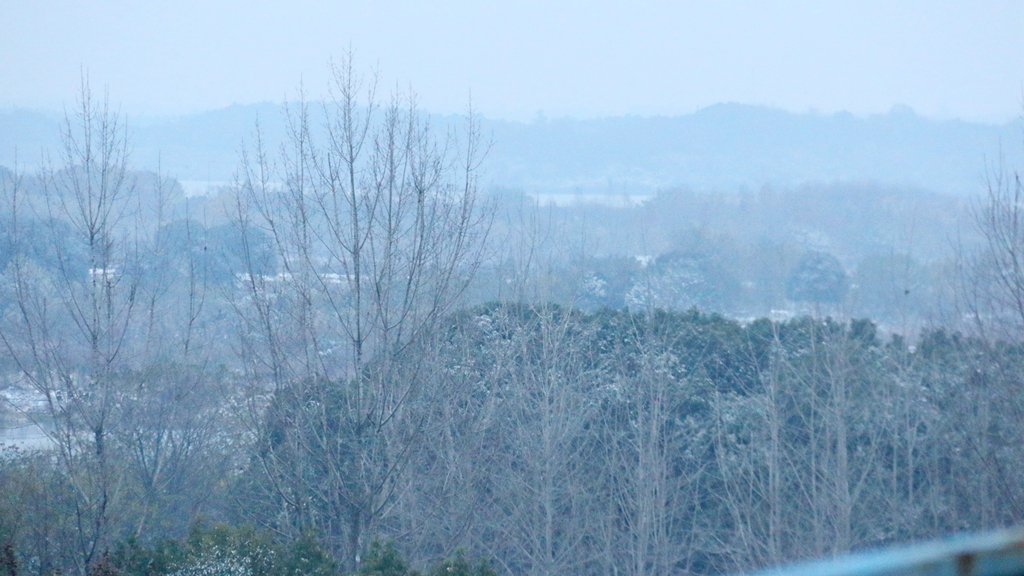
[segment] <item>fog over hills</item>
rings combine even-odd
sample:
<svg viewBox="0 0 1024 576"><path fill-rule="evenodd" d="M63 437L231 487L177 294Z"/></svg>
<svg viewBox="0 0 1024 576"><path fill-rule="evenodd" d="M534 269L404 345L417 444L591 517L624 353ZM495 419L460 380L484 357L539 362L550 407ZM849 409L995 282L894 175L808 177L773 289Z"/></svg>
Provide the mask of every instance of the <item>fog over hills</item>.
<svg viewBox="0 0 1024 576"><path fill-rule="evenodd" d="M544 194L649 194L661 188L684 186L694 190L757 189L764 185L790 187L810 182L867 181L920 188L957 195L971 195L981 188L987 166L995 166L1003 149L1010 158L1016 157L1024 133L1020 120L1001 125L929 119L900 106L883 115L860 117L849 114L792 113L767 107L721 103L680 117L620 117L582 120L545 118L540 112L532 123L483 119L483 132L493 143L485 165L484 183ZM232 107L176 118L129 119L135 162L139 168L155 169L159 160L165 172L187 183L224 182L232 178L243 142L252 142L257 118L266 142L279 142L284 134L284 106L267 103ZM19 164L29 168L39 163L41 149L55 151L61 114L11 109L0 111L0 165L13 166L17 148ZM442 126L460 122L458 117L436 117L435 124Z"/></svg>
<svg viewBox="0 0 1024 576"><path fill-rule="evenodd" d="M580 186L597 190L612 185L641 187L687 186L696 189L755 187L768 184L786 187L810 181L870 180L960 194L977 191L987 161L998 159L1000 143L1020 145L1020 123L997 126L954 121L934 121L916 115L908 109L896 109L885 115L858 118L850 114L830 115L794 114L770 108L721 103L686 116L645 118L630 117L583 121L555 120L530 124L494 123L495 148L488 175L496 181L530 187L571 189Z"/></svg>

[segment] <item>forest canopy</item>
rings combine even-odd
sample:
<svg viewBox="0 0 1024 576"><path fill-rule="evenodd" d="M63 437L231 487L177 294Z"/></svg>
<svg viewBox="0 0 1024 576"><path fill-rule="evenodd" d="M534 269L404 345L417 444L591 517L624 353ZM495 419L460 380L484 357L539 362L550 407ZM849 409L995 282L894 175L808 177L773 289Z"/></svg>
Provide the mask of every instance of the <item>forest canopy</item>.
<svg viewBox="0 0 1024 576"><path fill-rule="evenodd" d="M436 127L408 92L380 98L373 79L359 74L350 58L335 65L329 98L290 104L284 142L266 142L258 129L240 157L237 180L214 197L190 198L172 177L135 168L125 121L83 81L78 104L65 118L59 151L37 172L0 169L0 365L3 369L0 429L36 429L44 435L35 445L0 449L0 567L8 574L531 574L723 574L956 532L1008 525L1024 518L1023 273L1011 265L1023 242L1020 177L995 177L973 212L949 199L859 183L823 196L809 189L714 199L669 189L639 206L543 207L517 191L481 192L479 164L488 147L472 109L461 127ZM897 241L910 215L935 215L922 249ZM966 221L974 227L969 239L945 250L933 241ZM866 230L893 232L889 241L855 242Z"/></svg>

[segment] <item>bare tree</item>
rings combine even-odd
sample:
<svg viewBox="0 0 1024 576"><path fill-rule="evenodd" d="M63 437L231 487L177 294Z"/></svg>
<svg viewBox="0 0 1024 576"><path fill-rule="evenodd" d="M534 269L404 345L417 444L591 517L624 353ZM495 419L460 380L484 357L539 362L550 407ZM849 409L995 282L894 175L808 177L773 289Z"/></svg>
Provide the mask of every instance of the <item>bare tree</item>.
<svg viewBox="0 0 1024 576"><path fill-rule="evenodd" d="M611 496L615 507L621 515L622 531L619 538L624 573L638 576L670 573L685 556L685 541L678 537L683 533L675 524L691 491L685 471L690 463L680 464L680 454L695 452L691 445L701 442L700 433L686 439L673 415L673 401L681 394L677 389L691 384L686 380L680 381L671 374L673 360L670 352L659 351L655 344L640 352L638 373L619 381L629 411L628 427L608 448L613 452L606 465L619 472Z"/></svg>
<svg viewBox="0 0 1024 576"><path fill-rule="evenodd" d="M497 401L492 446L504 456L490 471L487 508L491 511L481 530L489 536L481 545L510 565L510 571L532 574L560 574L583 571L594 560L586 551L592 531L585 522L598 511L593 468L596 452L594 444L585 440L595 407L594 394L598 370L586 362L590 332L577 312L552 305L518 305L500 308L481 318L488 343L494 346L494 365L486 384ZM487 454L475 455L482 461L489 459Z"/></svg>
<svg viewBox="0 0 1024 576"><path fill-rule="evenodd" d="M15 303L0 334L23 374L45 398L53 426L51 436L64 472L74 487L79 569L83 574L106 543L121 494L123 476L114 461L111 431L117 428L120 374L129 363L126 348L138 290L134 247L122 228L129 216L133 182L127 166L129 150L123 119L109 109L107 100L95 101L87 80L83 76L77 109L65 117L59 167L48 166L43 175L45 197L31 206L14 191L10 198L15 254L7 270L15 290ZM54 265L48 270L32 263L18 246L27 239L19 233L25 204L43 213L36 218L44 222Z"/></svg>
<svg viewBox="0 0 1024 576"><path fill-rule="evenodd" d="M960 289L962 304L983 336L1018 339L1024 334L1024 188L1020 173L1006 169L1001 164L989 174L984 199L974 209L974 225L982 240L979 251L960 256L966 261Z"/></svg>
<svg viewBox="0 0 1024 576"><path fill-rule="evenodd" d="M0 337L21 375L46 401L46 423L60 470L73 490L75 569L84 574L113 539L129 530L139 536L155 514L168 513L167 488L178 487L178 502L201 500L208 490L188 481L217 461L206 450L216 438L210 431L219 424L211 417L221 405L200 355L189 352L200 348L190 344L203 299L192 262L168 262L159 231L165 220L170 182L158 174L154 190L139 185L136 173L130 170L128 136L123 117L110 109L107 99L97 100L84 76L76 109L65 117L59 161L48 164L39 177L41 191L29 191L17 185L4 186L11 219L7 225L11 258L4 272L9 295ZM155 198L156 215L141 213L151 198Z"/></svg>
<svg viewBox="0 0 1024 576"><path fill-rule="evenodd" d="M304 99L289 111L289 139L281 154L281 172L276 171L258 135L254 155L244 157L235 212L245 247L247 272L240 278L247 298L238 305L242 327L241 344L248 377L257 393L273 393L272 419L251 418L264 441L256 455L283 510L277 528L317 526L350 571L357 568L367 541L402 491L406 464L424 438L429 411L418 408L442 400L443 383L425 386L429 335L458 301L478 263L480 236L487 230L476 205L477 129L471 112L466 139L438 138L409 94L395 94L383 109L378 109L375 80L364 85L348 55L334 70L329 100L317 112L324 120L318 125ZM272 271L258 259L251 243L259 232L270 238L279 269Z"/></svg>

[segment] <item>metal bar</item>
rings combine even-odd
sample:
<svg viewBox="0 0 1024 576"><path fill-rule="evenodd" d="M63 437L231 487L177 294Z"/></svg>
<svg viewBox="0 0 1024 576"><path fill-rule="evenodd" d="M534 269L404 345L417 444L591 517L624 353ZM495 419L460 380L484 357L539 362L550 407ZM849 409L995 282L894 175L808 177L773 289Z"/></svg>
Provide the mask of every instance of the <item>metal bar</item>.
<svg viewBox="0 0 1024 576"><path fill-rule="evenodd" d="M858 553L835 559L793 565L761 572L758 576L1024 576L1024 526L985 533L955 536L950 538L902 547L898 547L872 552Z"/></svg>

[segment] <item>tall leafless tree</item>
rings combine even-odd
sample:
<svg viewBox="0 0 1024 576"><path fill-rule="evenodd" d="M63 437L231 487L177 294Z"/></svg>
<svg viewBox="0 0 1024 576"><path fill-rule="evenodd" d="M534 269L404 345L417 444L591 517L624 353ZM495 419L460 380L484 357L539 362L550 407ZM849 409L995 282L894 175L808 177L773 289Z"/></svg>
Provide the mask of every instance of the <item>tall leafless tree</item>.
<svg viewBox="0 0 1024 576"><path fill-rule="evenodd" d="M24 375L44 397L53 426L51 436L63 469L74 487L79 569L83 574L106 543L122 490L123 474L114 461L111 431L117 428L120 374L129 363L127 344L138 288L133 244L123 231L130 212L133 180L128 168L129 147L123 119L109 108L106 98L95 100L87 80L83 77L76 111L65 116L59 162L44 169L44 198L31 203L14 192L9 199L12 214L11 233L15 250L8 272L16 295L0 335ZM49 271L33 264L20 249L27 239L18 230L28 212L45 223L54 266Z"/></svg>
<svg viewBox="0 0 1024 576"><path fill-rule="evenodd" d="M974 227L981 240L980 246L974 251L962 247L960 256L963 266L959 290L965 314L971 318L983 337L1019 339L1024 333L1024 185L1019 171L1008 168L1000 157L1000 163L988 172L984 196L973 210Z"/></svg>
<svg viewBox="0 0 1024 576"><path fill-rule="evenodd" d="M429 335L458 301L479 262L480 238L487 228L477 205L476 176L480 152L475 118L470 114L465 139L436 135L410 94L395 94L382 108L377 101L375 80L364 84L349 55L334 67L329 98L314 112L304 100L289 110L289 135L277 171L258 135L253 154L244 156L235 215L243 237L247 273L239 277L247 298L238 304L242 329L241 344L248 377L256 392L274 394L277 435L265 428L271 421L255 415L251 420L266 441L256 455L288 520L278 528L317 526L350 571L357 568L368 540L402 491L406 464L425 437L428 410L418 408L443 400L443 384L426 378ZM272 274L256 257L251 244L258 231L270 237L279 269ZM286 411L284 398L296 399Z"/></svg>
<svg viewBox="0 0 1024 576"><path fill-rule="evenodd" d="M11 259L3 273L9 290L0 337L21 374L45 400L46 423L61 472L74 491L75 569L84 574L114 538L127 532L140 535L155 515L168 512L168 486L191 486L176 501L200 501L207 489L187 480L216 460L206 449L219 439L211 431L220 424L205 416L215 414L220 404L193 340L203 297L191 262L169 262L162 250L160 229L168 209L168 180L158 174L154 189L141 185L129 164L130 145L124 118L110 107L107 98L96 99L84 75L76 108L65 116L59 160L47 163L38 180L40 190L5 186ZM155 205L158 215L143 214L143 206Z"/></svg>

